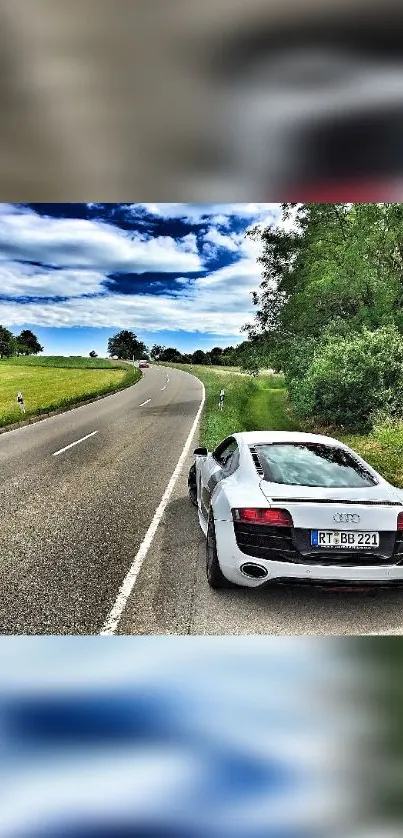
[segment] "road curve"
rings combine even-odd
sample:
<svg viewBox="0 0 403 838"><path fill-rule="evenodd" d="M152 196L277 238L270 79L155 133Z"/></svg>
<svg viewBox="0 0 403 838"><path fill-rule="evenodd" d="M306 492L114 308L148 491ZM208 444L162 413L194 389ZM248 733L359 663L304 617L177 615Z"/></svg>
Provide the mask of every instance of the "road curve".
<svg viewBox="0 0 403 838"><path fill-rule="evenodd" d="M93 403L4 434L0 436L0 507L3 515L0 533L0 633L5 634L93 634L99 633L150 524L180 457L202 400L202 384L184 372L152 366L145 371L142 380L132 387Z"/></svg>

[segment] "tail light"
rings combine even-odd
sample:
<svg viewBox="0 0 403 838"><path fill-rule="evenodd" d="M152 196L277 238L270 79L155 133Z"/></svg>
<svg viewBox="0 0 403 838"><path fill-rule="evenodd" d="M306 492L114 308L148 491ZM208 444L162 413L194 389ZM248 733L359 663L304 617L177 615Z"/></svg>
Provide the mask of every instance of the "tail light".
<svg viewBox="0 0 403 838"><path fill-rule="evenodd" d="M399 531L403 530L403 512L400 512L397 519L397 530Z"/></svg>
<svg viewBox="0 0 403 838"><path fill-rule="evenodd" d="M233 518L234 521L248 523L273 526L282 527L293 527L293 522L292 517L288 511L280 509L239 508L232 510ZM402 518L402 528L403 526L403 516Z"/></svg>

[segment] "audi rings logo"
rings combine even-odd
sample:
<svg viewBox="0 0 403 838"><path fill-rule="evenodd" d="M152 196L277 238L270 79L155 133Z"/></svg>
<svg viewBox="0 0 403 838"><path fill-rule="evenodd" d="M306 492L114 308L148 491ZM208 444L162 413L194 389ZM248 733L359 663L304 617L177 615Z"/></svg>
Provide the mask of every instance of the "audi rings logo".
<svg viewBox="0 0 403 838"><path fill-rule="evenodd" d="M350 523L357 524L360 522L360 517L358 514L338 513L333 516L333 520L337 523L344 524Z"/></svg>

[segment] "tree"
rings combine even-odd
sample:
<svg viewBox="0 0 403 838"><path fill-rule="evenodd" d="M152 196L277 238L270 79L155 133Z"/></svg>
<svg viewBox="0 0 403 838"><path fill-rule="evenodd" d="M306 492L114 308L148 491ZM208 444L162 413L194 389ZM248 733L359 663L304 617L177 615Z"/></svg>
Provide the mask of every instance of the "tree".
<svg viewBox="0 0 403 838"><path fill-rule="evenodd" d="M224 366L231 366L236 365L235 353L235 349L232 345L223 349L222 355L220 357L220 364Z"/></svg>
<svg viewBox="0 0 403 838"><path fill-rule="evenodd" d="M16 350L15 339L13 335L9 330L4 327L0 325L0 358L9 357L15 354Z"/></svg>
<svg viewBox="0 0 403 838"><path fill-rule="evenodd" d="M394 322L403 332L403 206L394 204L303 204L298 206L285 204L283 208L283 221L294 222L285 229L271 227L263 231L255 229L249 235L262 240L262 284L253 297L258 309L253 323L244 326L249 335L265 334L269 345L285 367L295 352L295 340L310 337L320 339L326 329L342 333L348 322L348 333L366 328L372 330Z"/></svg>
<svg viewBox="0 0 403 838"><path fill-rule="evenodd" d="M220 347L215 347L210 350L209 356L210 354L211 363L214 365L222 365L222 361L223 349Z"/></svg>
<svg viewBox="0 0 403 838"><path fill-rule="evenodd" d="M35 355L43 351L43 348L40 344L35 334L31 330L27 329L21 332L16 338L19 349L19 354L31 355Z"/></svg>
<svg viewBox="0 0 403 838"><path fill-rule="evenodd" d="M256 229L250 233L251 237L262 241L262 283L253 300L258 307L254 322L244 328L251 335L264 333L283 353L297 336L320 337L326 328L342 329L348 320L348 330L375 329L400 319L403 327L403 206L395 204L303 204L298 206L283 204L283 221L294 222L285 229L270 227L263 231Z"/></svg>
<svg viewBox="0 0 403 838"><path fill-rule="evenodd" d="M93 350L91 352L90 350L89 357L93 358L97 358L98 357L97 353Z"/></svg>
<svg viewBox="0 0 403 838"><path fill-rule="evenodd" d="M211 360L209 355L201 350L196 350L192 355L192 362L193 364L202 365L211 364Z"/></svg>
<svg viewBox="0 0 403 838"><path fill-rule="evenodd" d="M164 348L159 357L159 361L165 362L182 363L182 356L179 350L173 347L167 347L169 348Z"/></svg>
<svg viewBox="0 0 403 838"><path fill-rule="evenodd" d="M261 360L257 352L251 347L249 352L244 352L241 358L240 362L240 366L241 370L255 376L259 375L261 367Z"/></svg>
<svg viewBox="0 0 403 838"><path fill-rule="evenodd" d="M147 352L147 347L142 341L138 340L134 332L124 330L111 337L108 341L108 352L109 356L124 360L130 360L134 357L137 360L143 357Z"/></svg>
<svg viewBox="0 0 403 838"><path fill-rule="evenodd" d="M160 360L160 357L165 350L165 347L161 345L155 344L151 347L150 355L153 360Z"/></svg>

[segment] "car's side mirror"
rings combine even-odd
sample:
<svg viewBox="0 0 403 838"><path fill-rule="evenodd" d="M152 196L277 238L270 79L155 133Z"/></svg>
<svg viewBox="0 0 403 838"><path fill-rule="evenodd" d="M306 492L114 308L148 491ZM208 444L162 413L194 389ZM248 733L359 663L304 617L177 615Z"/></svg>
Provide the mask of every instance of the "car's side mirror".
<svg viewBox="0 0 403 838"><path fill-rule="evenodd" d="M196 448L194 451L194 455L203 456L207 456L208 454L208 449L204 447L199 447L201 448Z"/></svg>

